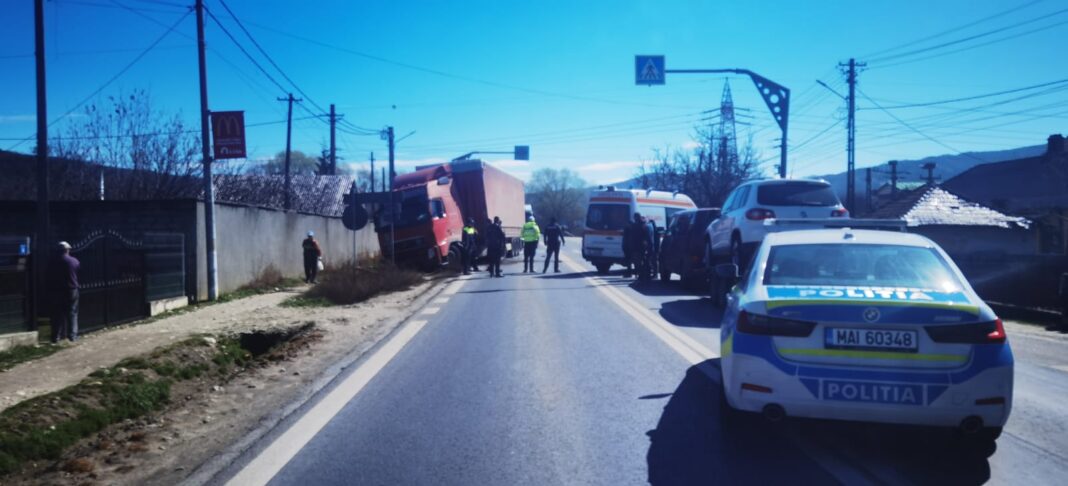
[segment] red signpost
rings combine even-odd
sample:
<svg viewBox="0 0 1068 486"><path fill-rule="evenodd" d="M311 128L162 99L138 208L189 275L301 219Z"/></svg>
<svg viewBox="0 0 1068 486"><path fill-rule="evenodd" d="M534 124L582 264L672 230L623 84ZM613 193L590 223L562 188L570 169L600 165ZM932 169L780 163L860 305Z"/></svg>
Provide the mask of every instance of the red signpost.
<svg viewBox="0 0 1068 486"><path fill-rule="evenodd" d="M220 159L247 158L243 111L226 111L224 112L210 112L213 139L214 159Z"/></svg>

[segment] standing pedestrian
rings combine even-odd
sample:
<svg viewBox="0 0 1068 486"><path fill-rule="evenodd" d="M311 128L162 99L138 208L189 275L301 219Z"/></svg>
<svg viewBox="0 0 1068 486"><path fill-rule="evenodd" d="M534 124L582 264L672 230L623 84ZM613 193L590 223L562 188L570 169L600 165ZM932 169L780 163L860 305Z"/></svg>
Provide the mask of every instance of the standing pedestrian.
<svg viewBox="0 0 1068 486"><path fill-rule="evenodd" d="M629 222L624 225L622 232L622 245L624 265L623 278L629 278L632 276L633 262L633 243L635 238L633 228L634 225Z"/></svg>
<svg viewBox="0 0 1068 486"><path fill-rule="evenodd" d="M51 332L51 343L56 344L63 339L68 339L71 343L78 339L78 319L79 291L78 272L81 264L77 259L70 255L71 245L65 241L60 241L58 245L57 258L54 259L50 272L49 284L52 301Z"/></svg>
<svg viewBox="0 0 1068 486"><path fill-rule="evenodd" d="M500 266L502 258L505 252L506 242L506 237L501 226L501 221L499 217L494 217L493 221L486 228L485 240L487 247L488 268L490 277L503 277Z"/></svg>
<svg viewBox="0 0 1068 486"><path fill-rule="evenodd" d="M521 232L521 236L524 246L524 273L531 272L535 272L534 262L536 254L536 250L540 239L540 229L534 220L533 216L528 216L527 221L523 226Z"/></svg>
<svg viewBox="0 0 1068 486"><path fill-rule="evenodd" d="M546 257L543 270L543 274L547 272L551 260L555 257L554 268L554 273L560 273L559 257L561 246L565 244L563 229L558 223L556 218L552 218L549 225L542 234L547 248L546 253Z"/></svg>
<svg viewBox="0 0 1068 486"><path fill-rule="evenodd" d="M475 228L475 222L473 218L468 218L467 223L462 230L461 249L462 271L463 275L470 275L471 270L478 271L475 261L477 254L477 245L476 241L477 231Z"/></svg>
<svg viewBox="0 0 1068 486"><path fill-rule="evenodd" d="M643 217L640 213L634 213L631 223L627 225L624 230L625 258L627 261L627 269L624 276L629 278L632 270L637 277L641 277L643 268L642 267L646 241L645 237L647 230L647 225Z"/></svg>
<svg viewBox="0 0 1068 486"><path fill-rule="evenodd" d="M638 256L638 278L642 281L649 281L652 277L652 269L653 251L655 247L655 223L645 217L641 217L636 229L636 233L640 239L637 246Z"/></svg>
<svg viewBox="0 0 1068 486"><path fill-rule="evenodd" d="M322 252L319 244L314 237L314 231L308 231L307 236L302 243L303 257L305 276L305 282L314 284L317 283L317 277L319 261L322 255Z"/></svg>

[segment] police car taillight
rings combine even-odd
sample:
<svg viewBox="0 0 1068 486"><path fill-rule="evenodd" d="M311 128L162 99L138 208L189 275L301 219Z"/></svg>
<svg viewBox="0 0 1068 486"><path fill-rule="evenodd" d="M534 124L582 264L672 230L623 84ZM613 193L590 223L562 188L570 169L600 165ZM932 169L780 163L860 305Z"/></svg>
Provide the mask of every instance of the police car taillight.
<svg viewBox="0 0 1068 486"><path fill-rule="evenodd" d="M939 343L978 344L1003 343L1007 339L1003 324L999 318L993 321L967 324L932 326L927 326L926 331L932 340Z"/></svg>
<svg viewBox="0 0 1068 486"><path fill-rule="evenodd" d="M745 212L745 217L750 220L762 220L771 219L775 218L775 214L772 210L761 208L752 208Z"/></svg>
<svg viewBox="0 0 1068 486"><path fill-rule="evenodd" d="M738 318L738 331L748 334L796 337L806 337L810 335L817 323L812 322L784 319L741 311Z"/></svg>

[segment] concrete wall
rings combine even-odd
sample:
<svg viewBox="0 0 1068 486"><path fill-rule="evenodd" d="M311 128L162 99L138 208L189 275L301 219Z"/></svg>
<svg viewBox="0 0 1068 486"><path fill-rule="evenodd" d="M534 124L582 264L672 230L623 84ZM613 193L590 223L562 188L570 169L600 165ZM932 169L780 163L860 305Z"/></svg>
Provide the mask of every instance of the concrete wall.
<svg viewBox="0 0 1068 486"><path fill-rule="evenodd" d="M217 203L215 212L216 226L216 244L220 294L234 291L256 277L268 264L272 264L288 277L303 277L302 242L308 230L314 231L322 249L324 262L328 263L353 258L353 239L355 235L357 251L360 257L380 255L378 240L371 224L359 231L353 232L345 228L340 219L292 212ZM197 263L198 299L207 299L207 284L204 239L203 204L197 203Z"/></svg>

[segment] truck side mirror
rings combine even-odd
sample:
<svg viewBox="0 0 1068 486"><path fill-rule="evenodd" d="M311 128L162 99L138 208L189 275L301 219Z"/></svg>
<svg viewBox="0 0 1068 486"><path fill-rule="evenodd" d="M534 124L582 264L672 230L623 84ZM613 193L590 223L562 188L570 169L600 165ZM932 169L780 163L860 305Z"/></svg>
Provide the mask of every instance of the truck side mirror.
<svg viewBox="0 0 1068 486"><path fill-rule="evenodd" d="M716 276L720 278L731 279L735 279L739 278L739 269L737 265L732 263L724 263L722 264L717 264L714 268Z"/></svg>

